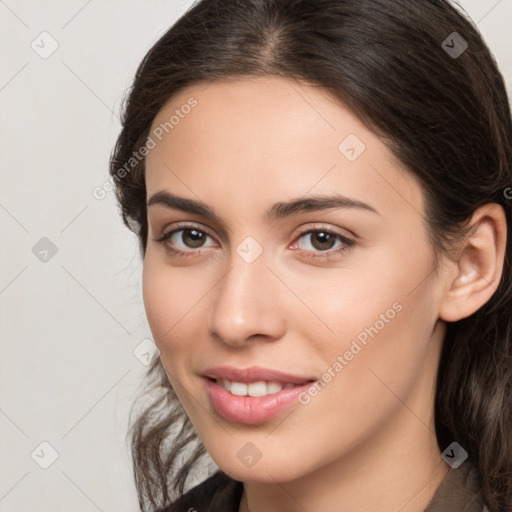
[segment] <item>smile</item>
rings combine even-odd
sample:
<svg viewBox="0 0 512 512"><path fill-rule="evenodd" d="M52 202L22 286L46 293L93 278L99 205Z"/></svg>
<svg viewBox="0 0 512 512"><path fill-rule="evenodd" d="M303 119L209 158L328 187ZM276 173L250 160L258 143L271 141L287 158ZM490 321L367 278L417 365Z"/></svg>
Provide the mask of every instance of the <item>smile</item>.
<svg viewBox="0 0 512 512"><path fill-rule="evenodd" d="M249 383L212 379L214 378L203 377L206 387L206 392L213 409L222 417L233 422L247 424L256 424L263 423L281 414L287 409L300 403L298 399L300 394L306 392L313 383L309 381L302 384L287 384L283 387L282 383L260 381ZM227 385L231 389L225 389Z"/></svg>
<svg viewBox="0 0 512 512"><path fill-rule="evenodd" d="M274 394L284 389L288 389L299 386L297 384L276 382L260 381L247 383L232 381L225 379L217 379L214 381L235 396L244 396L259 397Z"/></svg>

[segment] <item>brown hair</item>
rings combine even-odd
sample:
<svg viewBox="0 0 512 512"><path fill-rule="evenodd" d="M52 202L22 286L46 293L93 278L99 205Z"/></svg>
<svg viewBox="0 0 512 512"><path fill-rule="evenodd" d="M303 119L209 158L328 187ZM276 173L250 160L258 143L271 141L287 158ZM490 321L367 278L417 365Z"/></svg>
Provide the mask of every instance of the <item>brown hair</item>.
<svg viewBox="0 0 512 512"><path fill-rule="evenodd" d="M492 298L473 315L448 325L439 367L435 409L436 434L441 451L453 441L460 443L476 466L485 501L492 512L512 511L512 412L511 215L512 155L512 121L504 80L492 55L471 19L444 0L204 0L195 3L151 48L137 69L134 82L123 102L122 129L110 159L110 170L124 223L138 236L141 252L144 256L148 235L144 159L139 160L127 174L118 172L147 141L153 119L166 102L186 87L196 83L269 75L292 78L323 88L348 106L388 147L421 182L425 196L428 231L437 253L447 252L451 241L462 234L473 211L486 203L498 203L504 208L508 227L507 245L502 278ZM184 490L187 478L207 453L189 421L157 357L147 375L152 398L130 428L135 479L142 511L171 504ZM225 487L232 481L226 476Z"/></svg>

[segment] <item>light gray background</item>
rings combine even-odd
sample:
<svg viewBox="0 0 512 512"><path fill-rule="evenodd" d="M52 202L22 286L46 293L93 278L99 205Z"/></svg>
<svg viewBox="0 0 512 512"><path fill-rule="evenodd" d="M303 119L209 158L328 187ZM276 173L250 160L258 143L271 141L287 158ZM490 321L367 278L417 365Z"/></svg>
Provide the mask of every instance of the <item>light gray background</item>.
<svg viewBox="0 0 512 512"><path fill-rule="evenodd" d="M112 192L103 200L94 199L91 191L108 179L107 161L119 129L119 102L145 52L193 2L182 0L74 0L43 2L32 0L0 0L0 150L1 162L0 207L1 240L0 307L1 352L0 365L0 512L51 511L138 511L128 447L125 442L129 408L143 382L146 368L132 352L151 334L145 318L141 294L141 264L135 238L121 223ZM511 92L512 88L512 0L471 0L459 2L475 20L496 57ZM55 243L58 253L42 262L31 250L43 236ZM48 442L59 455L47 469L40 467L52 461L52 450L41 442ZM57 42L59 48L45 59L44 54Z"/></svg>

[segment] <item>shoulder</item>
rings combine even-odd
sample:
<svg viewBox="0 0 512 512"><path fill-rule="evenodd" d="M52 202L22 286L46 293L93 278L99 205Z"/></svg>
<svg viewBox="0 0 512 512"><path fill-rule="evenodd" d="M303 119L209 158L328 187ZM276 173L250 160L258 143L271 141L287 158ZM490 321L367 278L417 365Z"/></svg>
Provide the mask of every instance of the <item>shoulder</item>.
<svg viewBox="0 0 512 512"><path fill-rule="evenodd" d="M185 493L167 508L159 510L158 512L238 512L243 490L243 482L234 480L220 470ZM452 512L457 509L466 512L490 512L483 499L477 476L477 468L470 464L466 464L457 470L451 469L435 494L433 499L424 512Z"/></svg>
<svg viewBox="0 0 512 512"><path fill-rule="evenodd" d="M451 512L456 510L463 512L490 512L484 501L478 477L478 469L468 461L458 468L451 468L443 481L437 490L432 500L424 512Z"/></svg>
<svg viewBox="0 0 512 512"><path fill-rule="evenodd" d="M219 470L202 482L189 490L169 506L164 509L159 510L158 512L192 512L196 511L207 512L238 512L241 498L243 491L243 483L233 479L223 472Z"/></svg>

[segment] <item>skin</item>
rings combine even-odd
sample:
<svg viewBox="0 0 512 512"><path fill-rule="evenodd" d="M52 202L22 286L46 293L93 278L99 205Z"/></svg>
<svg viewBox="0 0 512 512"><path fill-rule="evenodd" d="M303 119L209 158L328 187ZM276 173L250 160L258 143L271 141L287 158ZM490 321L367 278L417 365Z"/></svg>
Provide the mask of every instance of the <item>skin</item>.
<svg viewBox="0 0 512 512"><path fill-rule="evenodd" d="M206 203L224 222L158 205L148 207L149 236L143 271L143 295L148 321L166 373L196 431L216 464L230 476L245 483L240 512L424 511L450 468L442 459L435 435L433 410L436 376L446 323L471 315L491 297L501 276L506 236L505 214L499 205L485 205L473 214L473 230L451 258L441 257L439 271L434 273L434 253L422 217L425 206L420 185L383 143L347 109L319 88L276 77L193 85L168 102L154 119L152 130L193 97L199 104L163 137L146 158L147 198L161 190ZM365 328L373 325L397 302L403 307L308 404L298 404L273 420L255 426L226 421L212 407L200 374L209 367L226 364L244 368L255 365L320 378ZM264 219L264 211L276 202L333 191L369 204L379 213L350 207L304 212L271 223ZM187 231L178 232L166 243L196 256L173 255L153 239L176 228L182 221L210 235L194 246ZM357 242L342 254L333 252L344 244L335 236L330 246L313 234L300 235L319 226ZM352 162L337 147L351 133L364 143L365 151ZM236 252L247 235L253 237L264 251L250 264ZM236 455L250 441L261 453L261 459L249 468Z"/></svg>

